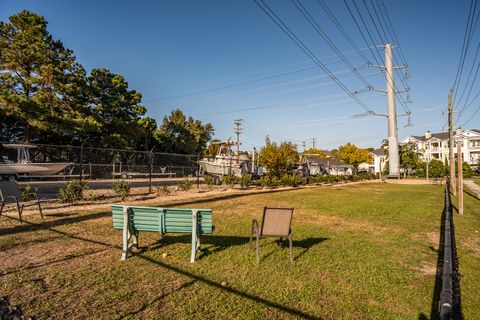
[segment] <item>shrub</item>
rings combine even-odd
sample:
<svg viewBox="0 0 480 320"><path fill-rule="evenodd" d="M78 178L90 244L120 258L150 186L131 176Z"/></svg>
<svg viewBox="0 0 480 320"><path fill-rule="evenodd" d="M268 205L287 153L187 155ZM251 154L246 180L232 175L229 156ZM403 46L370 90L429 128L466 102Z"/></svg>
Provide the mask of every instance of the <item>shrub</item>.
<svg viewBox="0 0 480 320"><path fill-rule="evenodd" d="M60 191L59 198L59 202L64 203L71 203L71 204L77 201L83 200L83 193L87 188L88 190L88 183L84 181L74 180L71 181L66 183L65 187L64 188L60 188L59 193Z"/></svg>
<svg viewBox="0 0 480 320"><path fill-rule="evenodd" d="M20 186L19 188L21 192L23 201L30 201L36 199L36 193L30 185L26 185L28 186Z"/></svg>
<svg viewBox="0 0 480 320"><path fill-rule="evenodd" d="M464 178L471 178L473 174L472 168L471 167L467 162L463 162L462 166L463 174Z"/></svg>
<svg viewBox="0 0 480 320"><path fill-rule="evenodd" d="M118 196L120 196L123 201L130 193L130 191L131 187L129 182L122 179L114 183L113 188L114 193Z"/></svg>
<svg viewBox="0 0 480 320"><path fill-rule="evenodd" d="M285 186L290 186L295 187L299 185L303 182L302 178L296 175L290 175L286 174L282 176L281 180L281 184Z"/></svg>
<svg viewBox="0 0 480 320"><path fill-rule="evenodd" d="M167 185L156 186L156 192L157 196L165 196L169 194L171 192Z"/></svg>
<svg viewBox="0 0 480 320"><path fill-rule="evenodd" d="M274 187L279 186L281 182L280 179L275 176L271 175L263 175L260 180L260 185L263 187Z"/></svg>
<svg viewBox="0 0 480 320"><path fill-rule="evenodd" d="M228 176L224 176L223 180L223 184L232 186L233 188L233 185L237 184L239 179L236 177L232 175L226 175Z"/></svg>
<svg viewBox="0 0 480 320"><path fill-rule="evenodd" d="M212 176L207 175L207 176L204 177L204 181L208 188L211 188L213 186L214 182L214 180Z"/></svg>
<svg viewBox="0 0 480 320"><path fill-rule="evenodd" d="M188 178L184 178L179 184L178 182L178 187L183 191L187 191L191 189L193 185L192 180L191 182Z"/></svg>
<svg viewBox="0 0 480 320"><path fill-rule="evenodd" d="M252 183L252 175L248 174L243 174L241 178L239 180L240 186L243 188L250 186Z"/></svg>

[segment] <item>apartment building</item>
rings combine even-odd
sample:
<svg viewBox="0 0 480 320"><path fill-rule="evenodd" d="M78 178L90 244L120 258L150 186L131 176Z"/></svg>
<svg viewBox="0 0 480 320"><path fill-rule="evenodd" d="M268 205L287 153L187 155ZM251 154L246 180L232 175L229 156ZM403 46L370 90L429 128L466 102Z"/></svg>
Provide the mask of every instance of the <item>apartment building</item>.
<svg viewBox="0 0 480 320"><path fill-rule="evenodd" d="M415 149L419 152L420 158L423 161L429 161L433 159L437 159L448 162L449 152L449 136L448 132L433 133L428 131L422 136L409 136L400 141L400 144L413 144ZM480 129L471 129L467 130L457 131L453 139L462 143L461 148L463 161L468 162L471 166L476 166L480 160ZM454 149L455 159L457 156L457 141L454 144Z"/></svg>

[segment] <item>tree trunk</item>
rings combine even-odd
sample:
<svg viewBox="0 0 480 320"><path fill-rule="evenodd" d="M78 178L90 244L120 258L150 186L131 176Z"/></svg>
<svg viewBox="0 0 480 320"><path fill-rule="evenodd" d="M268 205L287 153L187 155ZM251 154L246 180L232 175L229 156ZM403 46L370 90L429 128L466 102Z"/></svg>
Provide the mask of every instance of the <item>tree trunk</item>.
<svg viewBox="0 0 480 320"><path fill-rule="evenodd" d="M31 132L30 127L27 121L24 126L24 143L30 143L31 136Z"/></svg>

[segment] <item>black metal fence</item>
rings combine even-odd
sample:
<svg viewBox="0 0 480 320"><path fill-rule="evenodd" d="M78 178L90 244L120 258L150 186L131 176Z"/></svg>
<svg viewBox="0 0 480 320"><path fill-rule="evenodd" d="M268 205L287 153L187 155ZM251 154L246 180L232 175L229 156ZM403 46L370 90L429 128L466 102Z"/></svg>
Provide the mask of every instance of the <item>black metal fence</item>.
<svg viewBox="0 0 480 320"><path fill-rule="evenodd" d="M448 179L445 190L445 212L441 237L443 241L440 248L443 252L443 260L441 278L441 289L438 306L439 318L443 320L450 319L462 319L461 306L460 276L459 271L459 264L456 247L451 196L450 191L450 182Z"/></svg>
<svg viewBox="0 0 480 320"><path fill-rule="evenodd" d="M0 145L0 174L7 174L11 171L12 175L15 174L21 179L101 179L124 178L162 178L185 177L194 175L198 168L198 155L190 155L145 151L138 151L118 149L38 144L25 148L19 147L3 141ZM66 164L58 173L54 171L62 166L58 164Z"/></svg>

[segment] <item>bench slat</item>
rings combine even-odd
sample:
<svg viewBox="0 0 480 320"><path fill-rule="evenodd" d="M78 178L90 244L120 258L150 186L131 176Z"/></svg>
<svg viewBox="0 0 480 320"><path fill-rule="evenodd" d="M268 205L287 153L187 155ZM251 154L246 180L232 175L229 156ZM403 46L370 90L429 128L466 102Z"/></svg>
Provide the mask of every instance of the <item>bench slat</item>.
<svg viewBox="0 0 480 320"><path fill-rule="evenodd" d="M211 209L168 208L129 206L130 210L131 228L136 231L160 232L161 228L160 223L160 216L162 212L164 212L165 222L165 232L170 233L192 233L192 210L198 210L198 227L200 233L213 233L212 214ZM123 229L123 206L119 205L112 205L112 217L113 227L116 229Z"/></svg>

